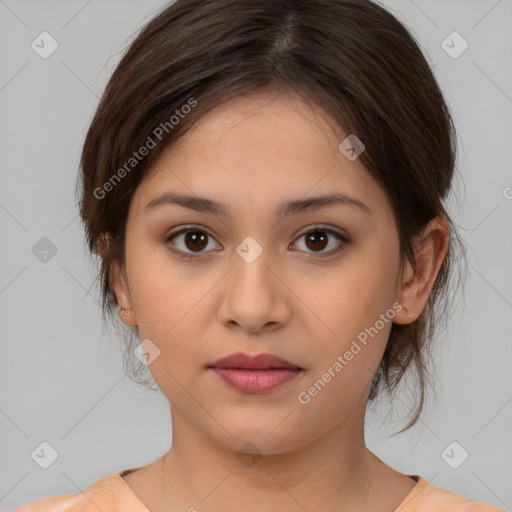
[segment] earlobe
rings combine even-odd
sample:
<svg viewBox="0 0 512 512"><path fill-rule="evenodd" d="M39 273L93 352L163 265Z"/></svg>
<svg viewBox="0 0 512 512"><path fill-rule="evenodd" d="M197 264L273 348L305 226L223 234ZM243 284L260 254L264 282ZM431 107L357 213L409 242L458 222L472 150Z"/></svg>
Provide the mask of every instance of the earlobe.
<svg viewBox="0 0 512 512"><path fill-rule="evenodd" d="M411 263L407 262L403 281L396 299L404 308L395 315L394 324L410 324L418 318L424 309L440 269L449 249L450 231L448 223L444 217L438 216L428 223L415 242L415 254L416 270Z"/></svg>
<svg viewBox="0 0 512 512"><path fill-rule="evenodd" d="M125 272L118 267L118 262L112 260L109 252L110 250L111 238L109 233L105 233L99 236L97 245L99 253L102 258L104 265L110 265L111 269L110 274L111 285L114 291L119 309L118 313L121 320L127 325L131 327L137 326L137 321L134 307L129 289Z"/></svg>
<svg viewBox="0 0 512 512"><path fill-rule="evenodd" d="M119 316L123 322L127 325L131 327L133 327L137 326L137 322L134 310L134 307L122 306L119 309Z"/></svg>
<svg viewBox="0 0 512 512"><path fill-rule="evenodd" d="M124 272L117 268L117 264L114 264L112 272L112 283L118 304L120 305L118 314L122 321L127 325L131 327L137 326L137 320L135 310L127 282L127 278Z"/></svg>

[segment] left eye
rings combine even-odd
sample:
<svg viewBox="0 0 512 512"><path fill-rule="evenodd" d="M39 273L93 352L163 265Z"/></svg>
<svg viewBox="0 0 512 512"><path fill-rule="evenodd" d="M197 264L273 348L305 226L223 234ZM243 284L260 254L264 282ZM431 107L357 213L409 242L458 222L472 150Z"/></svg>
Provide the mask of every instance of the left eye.
<svg viewBox="0 0 512 512"><path fill-rule="evenodd" d="M344 249L349 242L348 238L341 233L337 232L337 231L320 226L316 226L299 236L299 239L305 236L305 243L308 248L313 250L313 252L319 252L321 251L330 255L334 254ZM338 246L333 249L324 252L323 250L328 244L328 238L334 238L339 242ZM293 248L298 244L293 244Z"/></svg>
<svg viewBox="0 0 512 512"><path fill-rule="evenodd" d="M304 236L306 247L316 253L326 253L330 255L338 252L344 249L349 242L348 238L341 233L321 226L315 226L299 236L298 240ZM208 247L208 238L214 239L209 233L201 229L197 228L188 227L171 234L164 239L167 244L175 239L181 240L185 247L170 250L176 253L183 258L193 258L199 255L203 252L211 252L203 250ZM327 251L323 251L333 237L339 242L338 246ZM291 245L292 249L299 245L296 242ZM177 245L175 241L171 245Z"/></svg>

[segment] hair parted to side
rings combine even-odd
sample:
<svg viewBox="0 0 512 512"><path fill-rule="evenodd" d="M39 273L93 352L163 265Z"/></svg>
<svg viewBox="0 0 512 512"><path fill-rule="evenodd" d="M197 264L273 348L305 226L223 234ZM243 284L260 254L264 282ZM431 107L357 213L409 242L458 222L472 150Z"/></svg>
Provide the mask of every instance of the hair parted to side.
<svg viewBox="0 0 512 512"><path fill-rule="evenodd" d="M393 324L384 356L372 382L369 400L375 400L383 387L391 395L408 368L415 369L419 393L411 421L400 433L415 424L421 413L430 376L427 363L434 335L439 335L441 321L448 318L457 248L466 251L444 206L454 174L456 154L456 133L448 108L431 69L415 39L390 11L368 0L179 0L166 6L144 26L124 54L107 85L86 136L79 165L80 212L90 253L99 254L100 244L108 237L108 249L100 261L101 296L104 319L115 316L116 300L111 283L112 271L124 265L126 220L133 193L162 153L186 133L203 115L232 98L265 90L299 95L305 101L326 113L336 128L361 139L367 149L358 157L386 192L393 208L399 235L402 268L406 259L414 264L413 239L431 219L441 214L451 227L450 245L423 313L410 325ZM125 364L136 371L148 369L141 364L137 369L130 352L138 341L138 328L131 328ZM144 146L151 149L134 163L133 154Z"/></svg>

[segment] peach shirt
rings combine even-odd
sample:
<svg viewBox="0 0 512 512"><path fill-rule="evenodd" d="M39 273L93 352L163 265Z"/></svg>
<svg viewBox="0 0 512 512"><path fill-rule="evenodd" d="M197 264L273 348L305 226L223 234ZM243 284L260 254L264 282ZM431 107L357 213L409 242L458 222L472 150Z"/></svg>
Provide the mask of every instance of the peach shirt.
<svg viewBox="0 0 512 512"><path fill-rule="evenodd" d="M70 493L47 497L28 502L14 509L13 512L99 512L150 512L138 498L122 477L125 474L139 468L134 468L111 474L99 480L86 489L83 493ZM423 478L417 475L408 475L418 482L415 486L394 512L508 512L504 509L470 500L452 491L432 486ZM195 509L191 506L191 510Z"/></svg>

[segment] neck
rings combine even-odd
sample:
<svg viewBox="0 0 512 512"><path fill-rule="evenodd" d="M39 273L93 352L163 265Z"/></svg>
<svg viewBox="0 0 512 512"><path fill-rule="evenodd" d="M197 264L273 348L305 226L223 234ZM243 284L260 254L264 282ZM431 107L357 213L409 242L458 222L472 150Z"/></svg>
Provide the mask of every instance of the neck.
<svg viewBox="0 0 512 512"><path fill-rule="evenodd" d="M246 512L259 512L263 502L267 510L296 511L298 506L306 510L323 510L341 512L358 510L367 511L375 475L382 462L365 447L363 425L347 421L304 446L281 453L259 453L247 448L238 451L223 445L194 428L179 413L172 411L173 441L171 448L160 462L160 472L165 502L174 509L191 510L205 508L212 512L223 511L242 504Z"/></svg>

